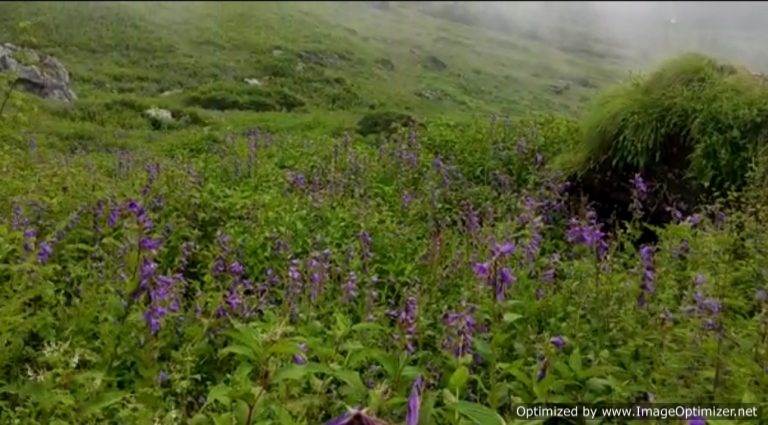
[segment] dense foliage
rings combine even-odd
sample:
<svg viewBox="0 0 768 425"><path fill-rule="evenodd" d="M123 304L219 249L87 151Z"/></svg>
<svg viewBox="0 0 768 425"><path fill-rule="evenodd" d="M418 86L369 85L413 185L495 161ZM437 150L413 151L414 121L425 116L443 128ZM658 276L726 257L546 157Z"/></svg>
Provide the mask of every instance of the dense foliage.
<svg viewBox="0 0 768 425"><path fill-rule="evenodd" d="M613 79L612 66L522 35L514 39L415 13L410 5L270 3L110 3L0 4L0 38L56 55L70 69L79 100L68 107L9 90L10 78L0 78L0 96L9 95L0 116L0 423L320 424L389 423L440 425L527 423L514 417L513 405L525 402L755 402L768 409L767 195L768 161L745 162L755 140L761 93L744 93L742 75L694 57L678 63L707 84L665 82L667 70L623 91L640 97L658 84L663 103L708 98L708 110L685 107L679 121L665 109L630 107L593 119L604 125L617 116L619 133L641 137L646 124L669 123L664 135L695 127L703 168L690 168L703 181L730 182L736 171L742 190L683 211L667 203L673 221L660 227L646 224L664 187L637 167L617 181L627 189L633 216L622 222L604 223L588 203L573 202L562 160L583 150L580 124L571 118L530 112L574 110L596 86ZM654 161L627 136L618 145L623 161ZM727 152L727 171L708 181L714 160L710 149ZM573 87L557 95L549 86L554 81L574 81ZM639 234L650 229L658 236L652 244L637 244ZM486 111L525 113L511 118ZM690 121L695 110L707 120ZM735 123L746 138L731 133Z"/></svg>
<svg viewBox="0 0 768 425"><path fill-rule="evenodd" d="M312 140L250 129L217 135L187 134L184 144L90 146L90 152L70 151L58 141L16 137L2 144L3 177L0 234L0 344L0 414L2 421L87 422L298 423L320 423L357 406L387 421L401 422L409 409L408 396L419 394L421 424L498 423L512 418L512 402L629 401L652 395L657 401L765 401L768 312L765 289L765 209L758 206L746 212L707 209L659 229L660 242L637 249L630 243L641 224L636 220L610 234L589 212L568 211L563 198L564 181L546 165L562 143L557 136L573 130L568 121L540 117L526 122L495 119L469 126L433 120L420 132L402 132L379 146L353 136Z"/></svg>
<svg viewBox="0 0 768 425"><path fill-rule="evenodd" d="M671 60L650 75L636 78L599 96L587 113L583 124L584 144L578 156L570 155L570 165L580 176L587 193L615 207L629 205L631 189L626 183L635 173L639 173L663 189L657 194L665 203L682 202L690 205L699 203L702 197L711 199L713 194L745 186L750 168L763 152L768 141L768 86L763 78L729 65L720 64L711 58L690 54Z"/></svg>

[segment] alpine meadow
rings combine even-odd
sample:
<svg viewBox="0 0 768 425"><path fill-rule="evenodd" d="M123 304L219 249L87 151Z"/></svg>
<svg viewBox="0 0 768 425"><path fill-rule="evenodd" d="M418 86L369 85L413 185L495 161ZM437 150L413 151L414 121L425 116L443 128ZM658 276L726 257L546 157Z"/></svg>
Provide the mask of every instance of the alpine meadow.
<svg viewBox="0 0 768 425"><path fill-rule="evenodd" d="M768 423L768 78L768 3L426 2L0 2L0 424L187 424L292 425L719 424ZM756 406L762 416L745 419L698 416L668 418L521 416L518 406L595 405Z"/></svg>

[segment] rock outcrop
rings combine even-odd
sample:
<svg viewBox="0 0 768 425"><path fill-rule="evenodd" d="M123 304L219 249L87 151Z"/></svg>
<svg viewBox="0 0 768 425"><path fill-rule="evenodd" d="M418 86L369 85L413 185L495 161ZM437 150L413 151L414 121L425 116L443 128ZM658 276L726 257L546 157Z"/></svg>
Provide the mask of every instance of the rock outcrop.
<svg viewBox="0 0 768 425"><path fill-rule="evenodd" d="M0 45L0 72L11 72L16 74L16 87L46 99L53 99L69 103L74 102L77 98L70 86L70 80L69 73L60 61L49 55L40 54L34 50L20 47L6 43Z"/></svg>

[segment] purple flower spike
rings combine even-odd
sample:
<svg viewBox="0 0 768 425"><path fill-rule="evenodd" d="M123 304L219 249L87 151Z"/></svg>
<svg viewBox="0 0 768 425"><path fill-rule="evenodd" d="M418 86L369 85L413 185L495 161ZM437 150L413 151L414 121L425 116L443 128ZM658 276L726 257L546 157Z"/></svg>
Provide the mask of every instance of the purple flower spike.
<svg viewBox="0 0 768 425"><path fill-rule="evenodd" d="M244 272L244 267L240 262L234 261L236 262L232 262L229 266L229 270L230 274L236 277L241 276Z"/></svg>
<svg viewBox="0 0 768 425"><path fill-rule="evenodd" d="M141 250L154 252L158 250L162 243L159 239L153 239L149 237L142 237L139 242L139 246Z"/></svg>
<svg viewBox="0 0 768 425"><path fill-rule="evenodd" d="M358 291L358 287L357 285L358 281L357 276L355 272L350 272L347 280L343 286L344 297L344 301L348 302L352 300L357 297Z"/></svg>
<svg viewBox="0 0 768 425"><path fill-rule="evenodd" d="M39 263L44 264L48 262L53 253L53 249L49 243L44 241L40 243L40 248L38 252L37 257Z"/></svg>
<svg viewBox="0 0 768 425"><path fill-rule="evenodd" d="M506 256L514 253L516 247L513 242L506 242L502 244L496 244L493 249L493 256L495 257Z"/></svg>
<svg viewBox="0 0 768 425"><path fill-rule="evenodd" d="M108 218L107 223L110 228L114 228L117 224L119 219L122 212L121 206L117 206L113 208L110 211Z"/></svg>
<svg viewBox="0 0 768 425"><path fill-rule="evenodd" d="M461 311L455 311L446 313L443 317L443 322L446 327L447 335L443 344L445 348L449 349L457 359L471 353L473 338L477 325L474 316L474 307L470 306Z"/></svg>
<svg viewBox="0 0 768 425"><path fill-rule="evenodd" d="M687 222L691 224L691 226L695 227L696 226L702 221L702 217L700 214L696 213L694 214L693 214L687 218Z"/></svg>
<svg viewBox="0 0 768 425"><path fill-rule="evenodd" d="M294 354L292 360L294 364L299 365L303 365L307 363L307 360L305 354L308 351L306 343L301 342L303 343L298 344L298 347L300 351L298 353Z"/></svg>
<svg viewBox="0 0 768 425"><path fill-rule="evenodd" d="M566 344L565 339L561 336L557 335L559 336L555 336L550 339L550 343L558 349L562 349Z"/></svg>
<svg viewBox="0 0 768 425"><path fill-rule="evenodd" d="M503 302L506 297L506 292L509 286L517 281L516 275L515 277L509 268L503 267L499 272L495 288L495 297L498 302Z"/></svg>
<svg viewBox="0 0 768 425"><path fill-rule="evenodd" d="M487 278L490 272L490 264L486 262L487 263L475 263L472 268L473 268L473 271L477 277L483 279Z"/></svg>
<svg viewBox="0 0 768 425"><path fill-rule="evenodd" d="M707 422L704 418L696 416L691 418L687 420L687 425L707 425Z"/></svg>
<svg viewBox="0 0 768 425"><path fill-rule="evenodd" d="M422 393L424 388L424 382L422 377L418 376L413 382L411 392L408 400L406 420L406 425L418 425Z"/></svg>
<svg viewBox="0 0 768 425"><path fill-rule="evenodd" d="M655 291L655 280L656 274L653 255L654 251L650 245L643 245L640 249L640 253L642 268L641 288L642 292L638 299L638 306L643 307L645 306L647 300L647 296L651 294Z"/></svg>

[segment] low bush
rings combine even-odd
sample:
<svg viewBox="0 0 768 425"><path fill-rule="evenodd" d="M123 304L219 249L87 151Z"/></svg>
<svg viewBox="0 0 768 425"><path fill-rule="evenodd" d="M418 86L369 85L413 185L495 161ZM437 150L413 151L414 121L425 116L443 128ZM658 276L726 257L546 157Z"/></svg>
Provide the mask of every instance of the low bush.
<svg viewBox="0 0 768 425"><path fill-rule="evenodd" d="M567 168L575 177L577 187L599 205L605 214L627 215L633 189L628 182L638 173L656 189L652 218L657 221L669 220L665 206L676 203L692 206L744 185L755 155L768 139L768 85L744 69L722 64L701 55L689 54L670 61L648 76L636 78L605 93L590 107L582 123L582 141L575 152L568 152Z"/></svg>

